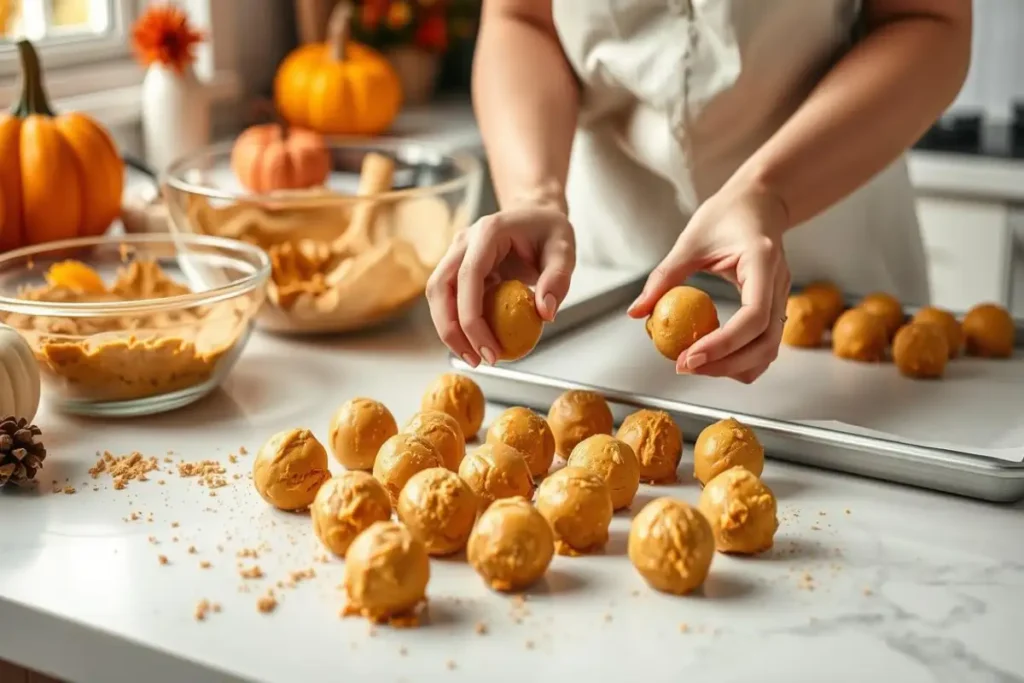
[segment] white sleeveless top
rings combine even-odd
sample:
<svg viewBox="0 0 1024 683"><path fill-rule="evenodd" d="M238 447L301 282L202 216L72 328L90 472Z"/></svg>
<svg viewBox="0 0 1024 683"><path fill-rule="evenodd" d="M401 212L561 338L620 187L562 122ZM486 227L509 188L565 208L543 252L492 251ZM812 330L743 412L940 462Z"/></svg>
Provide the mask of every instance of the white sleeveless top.
<svg viewBox="0 0 1024 683"><path fill-rule="evenodd" d="M860 9L858 0L553 0L554 21L564 50L583 85L581 121L575 140L567 194L581 262L651 267L665 256L697 206L721 187L728 177L790 117L819 79L849 45ZM785 249L795 283L827 278L854 295L883 289L910 303L927 303L928 287L925 259L905 164L901 159L833 208L786 233ZM866 126L885 126L885 121L869 121Z"/></svg>

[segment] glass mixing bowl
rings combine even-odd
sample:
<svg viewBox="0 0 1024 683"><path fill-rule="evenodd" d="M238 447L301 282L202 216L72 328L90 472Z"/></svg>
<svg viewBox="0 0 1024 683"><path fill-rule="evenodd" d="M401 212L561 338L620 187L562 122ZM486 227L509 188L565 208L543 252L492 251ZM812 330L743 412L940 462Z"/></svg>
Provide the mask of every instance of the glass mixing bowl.
<svg viewBox="0 0 1024 683"><path fill-rule="evenodd" d="M256 247L224 238L194 235L131 235L75 239L20 249L0 255L0 322L18 330L30 344L40 368L45 396L57 409L72 413L101 416L131 416L163 412L194 402L220 385L240 355L250 335L253 319L263 302L271 265L265 252Z"/></svg>
<svg viewBox="0 0 1024 683"><path fill-rule="evenodd" d="M257 326L274 332L335 333L366 327L396 316L423 295L428 277L457 234L469 226L477 214L483 177L480 161L470 153L450 152L428 144L390 139L354 140L326 139L332 172L321 186L259 194L245 190L232 168L232 142L219 144L173 163L162 179L162 189L174 232L220 236L244 241L268 250L272 264L267 303L257 317Z"/></svg>

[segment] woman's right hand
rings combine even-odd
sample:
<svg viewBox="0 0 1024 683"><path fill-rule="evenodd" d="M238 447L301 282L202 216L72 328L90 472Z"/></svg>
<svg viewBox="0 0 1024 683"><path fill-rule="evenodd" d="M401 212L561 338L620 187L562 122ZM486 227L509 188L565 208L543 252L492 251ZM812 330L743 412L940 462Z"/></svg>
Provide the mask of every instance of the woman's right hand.
<svg viewBox="0 0 1024 683"><path fill-rule="evenodd" d="M459 234L428 280L426 292L433 322L440 337L450 350L475 368L482 360L494 364L501 348L483 317L483 300L486 287L506 279L516 279L535 287L536 307L543 320L551 322L568 290L575 263L575 234L564 212L554 208L529 206L499 212L485 217Z"/></svg>

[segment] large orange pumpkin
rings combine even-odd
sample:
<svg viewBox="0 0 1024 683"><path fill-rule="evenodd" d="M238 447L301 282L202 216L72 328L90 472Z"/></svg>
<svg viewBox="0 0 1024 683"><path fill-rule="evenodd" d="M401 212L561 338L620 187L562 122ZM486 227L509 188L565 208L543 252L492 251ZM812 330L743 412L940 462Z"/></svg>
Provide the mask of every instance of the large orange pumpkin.
<svg viewBox="0 0 1024 683"><path fill-rule="evenodd" d="M398 76L388 60L376 50L349 39L353 5L347 0L342 0L333 10L329 21L327 42L300 46L286 57L278 69L274 84L275 102L280 113L292 125L309 129L325 134L352 135L375 135L385 132L396 118L402 103L401 85Z"/></svg>
<svg viewBox="0 0 1024 683"><path fill-rule="evenodd" d="M81 236L96 236L104 233L120 213L124 176L123 162L111 138L104 128L88 116L74 112L57 116L50 107L43 83L40 64L34 48L27 40L18 43L22 72L22 91L20 100L8 114L0 115L0 192L4 209L0 233L0 252L22 246Z"/></svg>

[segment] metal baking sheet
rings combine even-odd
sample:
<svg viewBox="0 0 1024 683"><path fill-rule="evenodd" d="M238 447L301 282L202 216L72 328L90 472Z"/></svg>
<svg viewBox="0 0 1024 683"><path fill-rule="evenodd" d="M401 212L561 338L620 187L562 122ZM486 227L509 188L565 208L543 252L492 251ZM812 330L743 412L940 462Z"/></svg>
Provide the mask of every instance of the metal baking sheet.
<svg viewBox="0 0 1024 683"><path fill-rule="evenodd" d="M757 429L771 457L994 501L1012 501L1024 498L1024 375L1024 352L1007 361L961 358L950 363L945 380L919 381L902 378L891 364L867 365L835 359L827 348L812 350L782 348L779 359L759 381L749 386L724 379L675 375L671 362L656 354L641 324L609 309L623 310L643 280L621 288L614 307L602 296L578 301L563 311L571 324L554 324L533 353L518 363L473 369L453 357L452 366L475 377L491 401L523 405L544 411L559 393L570 388L589 388L603 393L614 405L617 420L636 407L655 407L672 413L691 441L709 423L732 415ZM722 299L715 300L724 321L735 310L735 302ZM716 287L698 283L709 291Z"/></svg>

